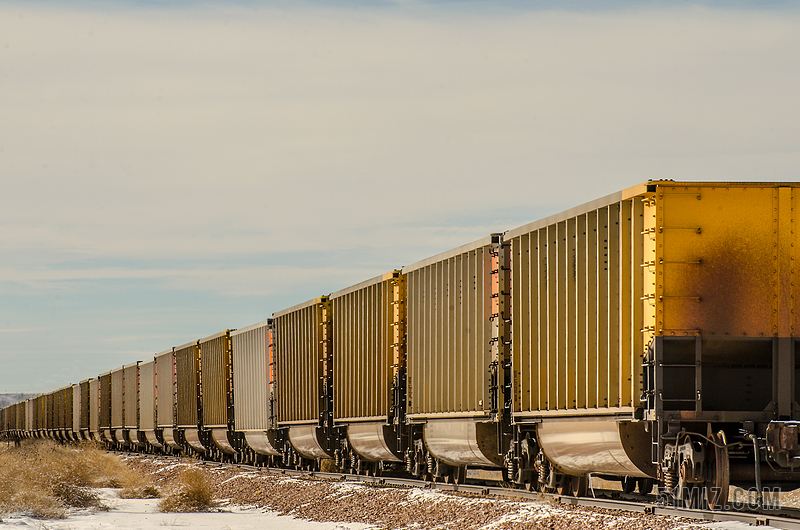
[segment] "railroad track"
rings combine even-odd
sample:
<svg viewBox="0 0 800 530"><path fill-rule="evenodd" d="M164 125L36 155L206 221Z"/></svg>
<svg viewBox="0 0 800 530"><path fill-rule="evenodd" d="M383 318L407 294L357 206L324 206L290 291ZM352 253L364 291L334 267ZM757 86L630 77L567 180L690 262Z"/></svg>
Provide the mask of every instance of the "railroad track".
<svg viewBox="0 0 800 530"><path fill-rule="evenodd" d="M684 518L704 522L739 522L755 526L769 526L775 528L791 530L800 530L800 509L790 508L726 511L683 508L658 503L655 495L626 495L618 491L602 489L591 489L589 497L576 497L550 493L534 492L509 488L466 483L458 484L426 481L401 477L357 475L353 474L309 471L199 460L195 463L204 467L230 467L250 471L259 471L292 476L325 478L345 482L355 482L385 486L407 487L473 494L486 497L491 496L525 500L553 502L557 504L587 507ZM137 456L153 456L170 460L184 461L185 457L169 455L156 455L140 454ZM130 456L127 452L109 451L116 454Z"/></svg>

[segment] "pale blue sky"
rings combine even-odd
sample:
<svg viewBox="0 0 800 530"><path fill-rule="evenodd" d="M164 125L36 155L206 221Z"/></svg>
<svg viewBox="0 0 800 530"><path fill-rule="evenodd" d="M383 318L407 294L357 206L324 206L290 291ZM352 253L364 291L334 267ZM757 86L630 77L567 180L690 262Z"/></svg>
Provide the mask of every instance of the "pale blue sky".
<svg viewBox="0 0 800 530"><path fill-rule="evenodd" d="M497 231L501 231L652 178L712 180L800 180L800 13L795 2L612 3L546 2L533 9L523 2L382 2L230 3L208 2L0 2L0 263L0 392L40 392L66 385L200 337L265 320L271 313Z"/></svg>

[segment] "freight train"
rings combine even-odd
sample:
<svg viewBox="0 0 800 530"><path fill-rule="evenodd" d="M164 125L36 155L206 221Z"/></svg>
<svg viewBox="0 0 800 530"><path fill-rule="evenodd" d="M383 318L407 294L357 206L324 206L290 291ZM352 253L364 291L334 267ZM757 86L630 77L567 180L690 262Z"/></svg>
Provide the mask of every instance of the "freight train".
<svg viewBox="0 0 800 530"><path fill-rule="evenodd" d="M799 183L662 182L650 181L541 220L482 239L273 314L272 318L240 330L227 330L0 410L0 428L6 438L47 437L67 441L94 440L115 449L195 455L203 458L314 470L324 462L344 472L368 474L402 473L433 481L497 480L509 486L585 496L589 474L621 480L624 491L650 492L655 482L673 498L689 506L724 507L730 486L797 485L800 481L800 386L796 329L800 315L798 223L795 219L800 197Z"/></svg>

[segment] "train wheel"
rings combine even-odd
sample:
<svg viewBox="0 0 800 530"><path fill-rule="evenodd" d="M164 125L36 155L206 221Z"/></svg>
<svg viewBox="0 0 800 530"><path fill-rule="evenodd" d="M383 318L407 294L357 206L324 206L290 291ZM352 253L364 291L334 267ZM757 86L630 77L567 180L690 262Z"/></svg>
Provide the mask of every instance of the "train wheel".
<svg viewBox="0 0 800 530"><path fill-rule="evenodd" d="M644 495L647 495L651 493L655 483L654 479L650 478L640 478L637 480L637 484L639 492Z"/></svg>
<svg viewBox="0 0 800 530"><path fill-rule="evenodd" d="M453 482L456 484L462 484L466 482L466 470L467 470L466 466L459 466L453 469Z"/></svg>
<svg viewBox="0 0 800 530"><path fill-rule="evenodd" d="M691 509L703 509L703 499L699 492L699 488L686 488L686 490L683 494L683 502L685 507Z"/></svg>
<svg viewBox="0 0 800 530"><path fill-rule="evenodd" d="M576 497L585 497L588 495L589 483L589 479L588 475L584 475L580 476L576 476L572 477L572 495Z"/></svg>
<svg viewBox="0 0 800 530"><path fill-rule="evenodd" d="M623 493L628 494L632 494L635 490L637 486L637 478L627 476L622 478L621 482L622 488Z"/></svg>
<svg viewBox="0 0 800 530"><path fill-rule="evenodd" d="M573 477L570 475L560 475L560 474L556 476L556 485L555 490L558 494L563 495L571 496L573 491L572 481Z"/></svg>
<svg viewBox="0 0 800 530"><path fill-rule="evenodd" d="M724 431L720 431L710 436L711 441L708 448L707 454L711 456L711 460L708 464L708 479L705 484L706 497L706 501L710 509L723 509L727 503L729 493L730 479L730 465L729 461L726 437Z"/></svg>

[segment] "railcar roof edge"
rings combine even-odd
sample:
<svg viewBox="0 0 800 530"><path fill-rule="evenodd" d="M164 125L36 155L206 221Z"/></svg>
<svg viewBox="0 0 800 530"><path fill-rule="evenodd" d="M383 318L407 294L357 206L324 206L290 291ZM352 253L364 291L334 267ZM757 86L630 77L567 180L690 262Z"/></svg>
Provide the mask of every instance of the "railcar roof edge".
<svg viewBox="0 0 800 530"><path fill-rule="evenodd" d="M351 286L332 293L330 296L331 299L337 298L369 286L380 283L395 276L395 274L403 274L399 268L391 271Z"/></svg>
<svg viewBox="0 0 800 530"><path fill-rule="evenodd" d="M325 299L329 298L329 295L323 295L325 296L318 297L296 305L286 309L273 313L273 318L277 318L284 315L313 305L321 302Z"/></svg>
<svg viewBox="0 0 800 530"><path fill-rule="evenodd" d="M726 182L718 181L690 182L666 180L655 180L641 183L617 192L552 215L506 231L503 235L505 239L510 239L529 232L569 219L614 203L647 193L647 186L677 186L700 187L799 187L800 182Z"/></svg>
<svg viewBox="0 0 800 530"><path fill-rule="evenodd" d="M235 330L231 330L231 336L233 336L248 332L258 328L267 326L272 323L272 319L270 318L254 324L249 325L243 328L240 328Z"/></svg>
<svg viewBox="0 0 800 530"><path fill-rule="evenodd" d="M209 336L204 338L200 338L198 342L202 343L210 341L215 339L221 336L228 334L232 331L234 331L234 329L227 329Z"/></svg>
<svg viewBox="0 0 800 530"><path fill-rule="evenodd" d="M492 236L489 235L472 242L438 254L409 265L402 267L402 273L406 274L413 271L449 258L458 255L489 245L492 241Z"/></svg>

